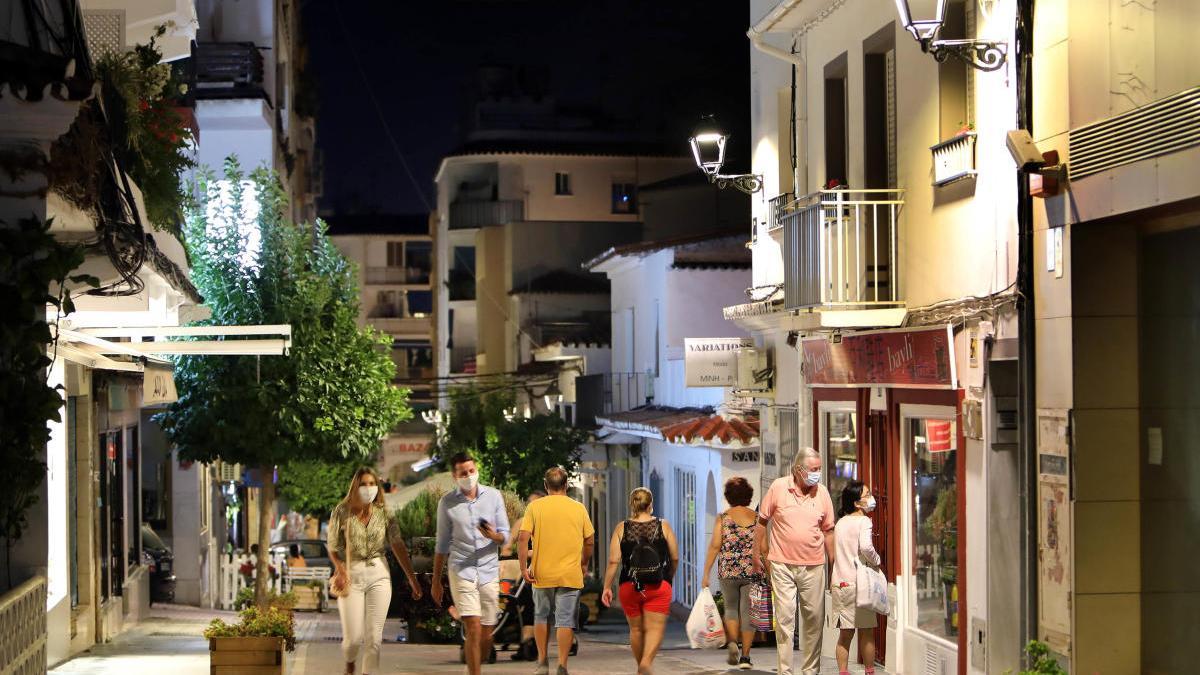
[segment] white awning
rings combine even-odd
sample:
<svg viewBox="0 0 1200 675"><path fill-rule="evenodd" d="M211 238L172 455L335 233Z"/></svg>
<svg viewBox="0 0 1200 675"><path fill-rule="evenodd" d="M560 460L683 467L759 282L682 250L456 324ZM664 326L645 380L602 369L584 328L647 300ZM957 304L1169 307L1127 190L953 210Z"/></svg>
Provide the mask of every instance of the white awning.
<svg viewBox="0 0 1200 675"><path fill-rule="evenodd" d="M95 369L131 372L144 372L144 363L171 367L171 362L160 357L168 355L251 355L255 356L286 355L291 346L291 327L287 325L264 325L260 326L146 327L102 327L73 330L64 328L59 330L57 355L65 360ZM173 341L166 339L179 336L224 338L232 337L248 339L224 339ZM118 341L110 338L128 338L130 341Z"/></svg>

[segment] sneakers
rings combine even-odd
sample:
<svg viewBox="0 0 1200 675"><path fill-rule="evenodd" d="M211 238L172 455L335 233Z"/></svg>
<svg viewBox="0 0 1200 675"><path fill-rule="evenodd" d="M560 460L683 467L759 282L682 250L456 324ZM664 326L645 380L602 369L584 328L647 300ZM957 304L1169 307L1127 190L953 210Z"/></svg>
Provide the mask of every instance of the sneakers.
<svg viewBox="0 0 1200 675"><path fill-rule="evenodd" d="M534 671L534 675L549 675L549 666L547 661L542 663L538 663Z"/></svg>
<svg viewBox="0 0 1200 675"><path fill-rule="evenodd" d="M740 652L736 641L731 640L727 642L727 664L733 666L739 665L739 658Z"/></svg>
<svg viewBox="0 0 1200 675"><path fill-rule="evenodd" d="M749 656L741 656L739 660L737 665L740 670L750 670L753 666L752 662Z"/></svg>

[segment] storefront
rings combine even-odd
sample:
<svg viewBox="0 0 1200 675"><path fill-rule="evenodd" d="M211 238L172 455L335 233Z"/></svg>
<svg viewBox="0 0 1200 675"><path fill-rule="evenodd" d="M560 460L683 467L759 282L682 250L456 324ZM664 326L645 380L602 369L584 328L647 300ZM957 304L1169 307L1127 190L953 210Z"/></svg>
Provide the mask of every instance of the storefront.
<svg viewBox="0 0 1200 675"><path fill-rule="evenodd" d="M878 659L903 672L919 672L930 659L953 668L965 659L966 592L965 469L961 415L963 392L956 385L953 332L949 326L864 332L846 336L806 338L801 345L805 386L812 388L813 445L822 455L826 484L836 505L847 482L858 479L869 485L879 504L874 517L875 545L882 555L884 573L894 585L894 612L881 620ZM835 630L827 626L826 645L833 645Z"/></svg>

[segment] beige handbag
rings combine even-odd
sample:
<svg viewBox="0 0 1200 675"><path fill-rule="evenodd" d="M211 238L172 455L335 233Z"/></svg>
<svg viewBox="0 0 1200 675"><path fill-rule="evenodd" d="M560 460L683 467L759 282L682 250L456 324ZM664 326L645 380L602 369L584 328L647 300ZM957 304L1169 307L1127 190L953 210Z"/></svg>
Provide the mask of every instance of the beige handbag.
<svg viewBox="0 0 1200 675"><path fill-rule="evenodd" d="M352 549L348 531L350 524L348 520L343 522L342 532L345 543L345 550L346 554L344 563L346 570L346 584L340 585L335 582L331 582L330 587L330 594L336 598L340 598L344 597L348 594L350 589L349 570L351 563Z"/></svg>

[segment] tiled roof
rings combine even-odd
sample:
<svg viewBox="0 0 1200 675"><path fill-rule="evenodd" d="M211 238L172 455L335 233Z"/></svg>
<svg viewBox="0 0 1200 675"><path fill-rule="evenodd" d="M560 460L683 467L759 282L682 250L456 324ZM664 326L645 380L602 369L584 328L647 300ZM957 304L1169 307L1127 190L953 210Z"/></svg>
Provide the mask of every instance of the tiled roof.
<svg viewBox="0 0 1200 675"><path fill-rule="evenodd" d="M647 255L661 250L718 241L725 239L737 239L744 240L746 236L746 228L737 228L651 241L642 241L610 248L582 264L583 269L591 269L617 256L632 255Z"/></svg>
<svg viewBox="0 0 1200 675"><path fill-rule="evenodd" d="M615 413L597 417L597 423L610 429L654 435L667 442L680 445L701 445L732 448L757 445L759 437L759 417L755 414L715 414L711 408L675 408L660 406L646 406L622 413Z"/></svg>

